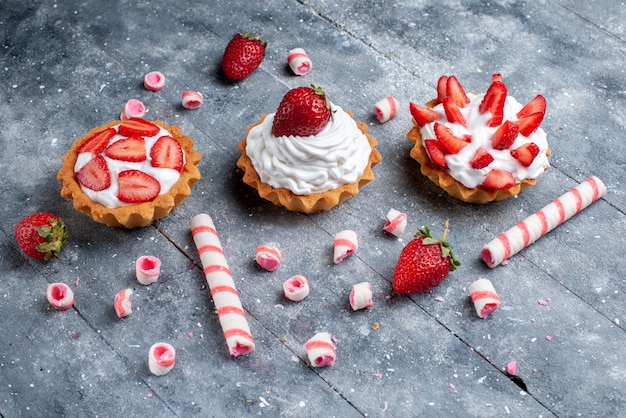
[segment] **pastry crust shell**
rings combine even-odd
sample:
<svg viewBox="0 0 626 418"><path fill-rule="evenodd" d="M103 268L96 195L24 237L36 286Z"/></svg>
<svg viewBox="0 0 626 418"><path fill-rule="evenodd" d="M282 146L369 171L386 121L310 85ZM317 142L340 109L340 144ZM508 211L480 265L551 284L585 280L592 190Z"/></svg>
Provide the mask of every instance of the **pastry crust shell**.
<svg viewBox="0 0 626 418"><path fill-rule="evenodd" d="M413 120L414 127L407 133L407 137L414 145L410 152L410 156L420 164L420 171L434 183L451 196L462 201L470 203L485 204L490 202L503 200L510 197L518 195L522 189L536 185L536 179L525 179L508 189L497 190L478 187L472 188L468 188L454 178L447 172L433 163L423 145L421 135L417 123ZM426 103L427 107L431 108L438 104L437 98ZM547 155L549 156L551 152L548 148Z"/></svg>
<svg viewBox="0 0 626 418"><path fill-rule="evenodd" d="M242 153L236 165L244 171L243 181L258 191L259 196L277 205L291 211L310 214L329 210L343 202L347 199L359 193L360 188L374 179L374 174L372 168L382 160L381 153L374 148L378 143L376 139L367 133L367 127L364 123L356 121L357 127L367 138L372 150L363 174L356 182L342 185L335 189L319 193L314 193L306 195L298 195L285 188L276 188L261 181L259 176L245 151L247 135L238 145L238 150ZM261 124L267 115L262 115L260 121L248 127L245 134L248 134L253 127Z"/></svg>
<svg viewBox="0 0 626 418"><path fill-rule="evenodd" d="M76 151L81 144L99 131L122 123L124 121L116 120L91 130L79 140L75 141L70 149L62 158L63 165L56 177L62 184L61 196L72 201L75 209L91 217L95 221L111 227L121 227L130 229L149 225L154 221L165 217L184 200L191 194L191 187L202 177L197 166L201 160L201 154L194 149L194 141L189 137L183 134L179 127L165 125L161 120L149 121L165 129L180 143L185 155L185 163L178 180L172 187L169 192L158 196L153 200L148 202L115 208L110 208L91 200L82 190L75 177L74 169L78 155Z"/></svg>

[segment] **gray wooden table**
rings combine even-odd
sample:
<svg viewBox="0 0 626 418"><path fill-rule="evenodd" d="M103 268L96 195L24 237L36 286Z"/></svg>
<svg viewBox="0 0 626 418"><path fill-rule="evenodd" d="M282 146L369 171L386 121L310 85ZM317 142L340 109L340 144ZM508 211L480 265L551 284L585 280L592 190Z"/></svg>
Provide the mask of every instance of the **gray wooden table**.
<svg viewBox="0 0 626 418"><path fill-rule="evenodd" d="M341 416L616 416L626 414L626 280L622 260L625 234L626 6L617 1L343 1L306 0L294 1L30 1L0 0L0 167L4 174L0 189L0 416ZM409 157L410 101L422 103L435 96L435 83L441 74L456 74L467 90L485 91L494 72L502 73L511 94L524 103L541 92L549 103L544 125L553 152L550 170L517 198L482 206L462 203L445 195L420 174L417 163ZM236 147L248 126L275 109L287 89L312 83L323 87L332 101L355 114L379 141L383 160L375 169L376 179L358 195L331 211L310 216L283 211L265 201L241 181ZM126 100L135 97L147 104L147 117L180 126L202 154L202 177L187 200L168 217L145 228L124 230L98 225L61 197L56 174L71 143L92 128L117 118ZM188 226L189 218L203 211L213 216L256 341L255 352L236 358L229 356ZM487 242L593 174L607 184L607 196L515 256L505 265L490 270L479 257L480 248ZM398 255L413 231L426 224L438 233L446 216L451 220L449 237L463 265L431 293L411 296L394 295L390 282ZM68 223L72 233L60 260L44 264L24 257L13 240L13 227L23 215L41 210L54 212ZM269 46L261 67L249 78L236 84L225 81L219 66L227 41L238 31L262 34ZM476 317L466 287L480 276L493 281L503 306L486 321ZM327 331L336 338L337 360L332 368L310 368L303 345L316 331ZM177 365L165 377L151 375L146 362L149 346L163 340L177 347ZM343 229L354 229L362 239L358 253L336 266L332 260L332 236ZM157 255L164 263L159 281L146 288L134 279L134 261L143 254ZM68 282L76 294L76 305L68 311L54 311L45 300L45 288L52 282ZM275 241L283 252L283 265L274 273L262 272L253 261L257 244ZM352 284L367 280L373 284L374 307L353 313L347 300ZM311 295L299 304L282 298L282 282L297 273L311 281ZM409 214L408 233L398 240L381 233L386 213L392 206ZM313 59L313 71L304 78L293 75L285 65L288 50L302 46ZM399 116L383 125L375 121L372 104L389 94L400 101ZM111 304L117 290L133 288L133 315L118 320ZM153 69L166 74L166 89L154 94L142 86L143 75ZM180 107L180 92L190 89L202 92L206 103L191 112ZM511 360L518 361L517 379L511 379L504 370Z"/></svg>

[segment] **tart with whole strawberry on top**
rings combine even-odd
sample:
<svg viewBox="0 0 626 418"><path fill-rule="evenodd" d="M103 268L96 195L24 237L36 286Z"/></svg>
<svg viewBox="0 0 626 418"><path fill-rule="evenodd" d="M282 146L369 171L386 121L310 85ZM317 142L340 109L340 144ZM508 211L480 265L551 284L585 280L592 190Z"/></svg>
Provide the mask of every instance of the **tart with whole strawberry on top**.
<svg viewBox="0 0 626 418"><path fill-rule="evenodd" d="M147 226L155 220L165 217L191 193L191 188L201 176L197 166L202 156L193 148L194 143L192 139L184 135L178 127L165 125L162 121L148 121L137 117L123 121L114 121L93 129L73 144L71 148L62 158L63 166L56 177L63 183L61 195L73 201L75 209L90 216L96 221L114 227L133 228Z"/></svg>
<svg viewBox="0 0 626 418"><path fill-rule="evenodd" d="M313 213L331 209L359 192L360 187L374 179L372 168L383 158L374 147L379 143L367 131L366 125L353 119L351 114L330 102L321 88L313 86L295 88L286 93L275 112L261 116L261 120L248 128L246 137L240 142L238 149L242 154L236 165L244 171L243 181L257 190L261 197L291 211Z"/></svg>
<svg viewBox="0 0 626 418"><path fill-rule="evenodd" d="M540 126L546 113L546 101L542 95L537 95L525 105L520 104L516 99L510 96L500 74L493 74L490 86L484 94L467 93L455 76L441 76L437 84L437 97L424 106L411 102L410 107L414 125L406 136L414 144L410 156L420 163L422 173L452 196L465 202L484 203L501 200L518 194L524 188L535 185L537 177L548 169L550 151L545 132Z"/></svg>

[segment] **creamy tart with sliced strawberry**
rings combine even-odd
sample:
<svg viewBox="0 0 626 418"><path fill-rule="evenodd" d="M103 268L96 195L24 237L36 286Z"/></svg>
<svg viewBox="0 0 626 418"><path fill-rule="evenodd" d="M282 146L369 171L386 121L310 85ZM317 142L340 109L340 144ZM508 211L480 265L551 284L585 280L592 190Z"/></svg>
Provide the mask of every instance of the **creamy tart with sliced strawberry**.
<svg viewBox="0 0 626 418"><path fill-rule="evenodd" d="M353 119L351 115L340 107L329 102L322 89L312 86L292 89L283 98L276 112L262 116L260 121L247 129L247 135L237 148L242 154L237 163L244 172L243 181L257 190L260 196L277 205L296 212L313 213L331 209L359 192L360 187L374 179L372 168L382 159L380 153L374 148L378 143L367 131L366 125Z"/></svg>
<svg viewBox="0 0 626 418"><path fill-rule="evenodd" d="M493 74L491 85L484 94L466 93L456 76L442 76L437 83L437 98L423 106L413 103L409 103L414 125L407 135L414 145L410 155L420 163L422 173L452 196L466 202L483 203L501 200L518 194L522 189L536 184L536 178L548 169L550 152L545 131L539 126L545 117L546 103L544 96L538 95L525 105L520 104L515 98L509 95L501 75Z"/></svg>
<svg viewBox="0 0 626 418"><path fill-rule="evenodd" d="M63 165L57 177L63 183L62 196L72 200L76 209L91 216L94 220L109 226L131 228L142 227L166 216L191 193L191 188L201 176L197 166L202 156L193 148L194 142L175 126L167 126L162 122L133 118L125 121L114 121L92 130L76 142L62 159Z"/></svg>

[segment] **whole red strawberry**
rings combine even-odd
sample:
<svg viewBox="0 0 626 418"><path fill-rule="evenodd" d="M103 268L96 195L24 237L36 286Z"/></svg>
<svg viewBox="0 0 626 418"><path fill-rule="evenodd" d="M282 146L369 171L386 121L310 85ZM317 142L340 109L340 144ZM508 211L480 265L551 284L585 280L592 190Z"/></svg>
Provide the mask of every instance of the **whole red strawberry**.
<svg viewBox="0 0 626 418"><path fill-rule="evenodd" d="M237 33L228 44L224 52L222 62L222 68L227 78L236 81L245 79L255 71L260 65L264 57L267 43L261 41L259 36L253 37L249 34L245 34Z"/></svg>
<svg viewBox="0 0 626 418"><path fill-rule="evenodd" d="M43 212L29 215L24 218L16 225L14 233L17 242L22 251L27 255L36 259L43 260L48 260L57 258L66 241L68 234L68 230L64 223L56 216L50 213Z"/></svg>
<svg viewBox="0 0 626 418"><path fill-rule="evenodd" d="M428 225L421 229L409 243L403 248L397 263L393 278L393 288L398 294L419 293L428 292L440 284L447 276L449 271L455 270L460 263L451 252L452 246L445 241L448 229L448 220L446 220L442 240L437 240L431 237Z"/></svg>
<svg viewBox="0 0 626 418"><path fill-rule="evenodd" d="M315 135L324 129L328 123L332 115L330 103L323 92L322 88L311 85L311 87L300 87L290 90L283 98L275 114L272 129L274 136L306 136Z"/></svg>

